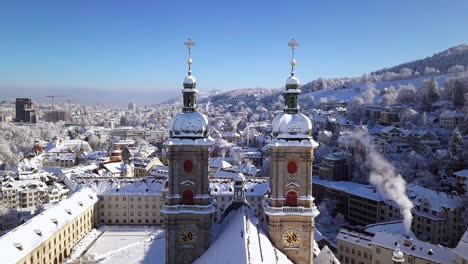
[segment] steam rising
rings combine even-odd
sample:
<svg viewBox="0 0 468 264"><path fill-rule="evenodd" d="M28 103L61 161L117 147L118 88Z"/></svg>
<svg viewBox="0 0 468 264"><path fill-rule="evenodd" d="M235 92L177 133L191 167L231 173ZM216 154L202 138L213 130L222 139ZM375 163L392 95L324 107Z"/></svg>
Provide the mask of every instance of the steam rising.
<svg viewBox="0 0 468 264"><path fill-rule="evenodd" d="M366 152L366 163L371 171L369 177L370 183L376 186L378 192L396 203L400 207L400 211L403 218L403 222L407 233L410 231L412 220L411 210L414 206L407 196L406 193L406 182L401 175L397 174L394 166L389 162L378 152L374 149L373 145L369 144L369 140L365 140L366 135L362 132L354 133L352 138L355 143L358 142L363 145Z"/></svg>

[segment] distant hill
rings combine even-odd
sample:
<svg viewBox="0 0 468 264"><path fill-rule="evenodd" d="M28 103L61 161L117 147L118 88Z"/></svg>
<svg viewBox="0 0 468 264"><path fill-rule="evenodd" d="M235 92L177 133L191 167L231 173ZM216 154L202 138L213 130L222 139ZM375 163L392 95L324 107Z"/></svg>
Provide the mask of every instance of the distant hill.
<svg viewBox="0 0 468 264"><path fill-rule="evenodd" d="M409 68L415 72L423 73L426 67L438 69L442 73L447 73L449 68L455 65L461 65L466 68L468 65L468 44L463 44L461 45L455 46L426 58L413 61L397 65L389 68L385 68L371 73L372 74L378 75L388 71L392 72L399 73L401 69L405 68Z"/></svg>
<svg viewBox="0 0 468 264"><path fill-rule="evenodd" d="M422 81L428 78L435 76L439 83L443 84L447 78L454 74L446 74L450 67L457 65L463 66L468 70L468 45L463 44L451 48L427 58L401 64L390 68L386 68L358 77L353 77L331 78L330 79L320 78L304 84L301 88L303 93L301 97L307 95L311 95L317 100L323 97L329 100L348 101L359 94L355 88L362 88L367 82L371 82L375 83L378 90L382 90L384 87L412 84L419 88ZM215 105L221 104L235 100L246 105L253 105L259 102L268 104L275 102L277 97L282 93L282 89L252 88L247 89L238 89L224 92L218 91L203 92L197 97L200 103L209 103ZM181 103L181 97L178 96L162 104L168 104ZM436 71L427 72L426 67ZM412 71L402 70L405 68L409 69Z"/></svg>

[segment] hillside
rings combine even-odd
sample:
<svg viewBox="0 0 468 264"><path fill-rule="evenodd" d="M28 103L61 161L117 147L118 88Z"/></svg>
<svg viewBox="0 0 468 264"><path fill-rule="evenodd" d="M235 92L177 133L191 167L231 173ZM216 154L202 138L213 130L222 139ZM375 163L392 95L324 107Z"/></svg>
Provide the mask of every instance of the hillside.
<svg viewBox="0 0 468 264"><path fill-rule="evenodd" d="M355 96L359 95L359 89L365 86L366 82L371 82L375 84L377 90L382 90L387 87L412 84L419 88L423 80L433 77L435 77L442 87L446 79L453 76L453 73L447 73L451 67L456 65L468 66L468 45L463 44L451 48L427 58L401 64L393 67L380 70L358 77L353 77L331 78L330 79L320 78L304 84L301 88L303 93L301 96L312 95L317 102L321 98L327 98L327 100L345 101L349 101ZM250 88L252 89L238 89L224 92L218 91L213 91L200 93L198 99L199 103L208 103L216 105L235 100L241 102L246 105L251 105L259 102L267 104L274 103L277 97L282 93L282 89ZM181 102L180 96L167 101L163 104L172 104ZM431 71L427 71L428 67Z"/></svg>
<svg viewBox="0 0 468 264"><path fill-rule="evenodd" d="M439 53L437 53L432 56L417 60L405 63L373 72L371 73L378 75L388 71L391 72L399 73L401 69L405 68L409 68L415 72L423 73L426 67L431 68L437 69L442 73L447 73L449 68L455 65L461 65L467 67L468 65L468 44L462 44L448 49Z"/></svg>

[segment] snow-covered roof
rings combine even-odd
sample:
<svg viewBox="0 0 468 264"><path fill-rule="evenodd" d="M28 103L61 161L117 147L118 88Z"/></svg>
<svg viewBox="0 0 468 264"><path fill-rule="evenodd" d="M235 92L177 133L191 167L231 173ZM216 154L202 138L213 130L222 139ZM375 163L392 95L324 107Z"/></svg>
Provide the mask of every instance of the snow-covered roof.
<svg viewBox="0 0 468 264"><path fill-rule="evenodd" d="M385 232L394 234L398 234L405 235L407 234L411 237L416 237L410 229L409 233L410 231L409 235L406 231L406 229L403 223L403 220L398 220L394 221L382 222L368 225L363 229L367 232L374 234L378 232Z"/></svg>
<svg viewBox="0 0 468 264"><path fill-rule="evenodd" d="M208 120L206 116L196 111L192 112L188 112L178 113L171 122L170 130L172 137L179 138L185 138L183 137L192 138L206 138L208 133Z"/></svg>
<svg viewBox="0 0 468 264"><path fill-rule="evenodd" d="M35 179L27 180L21 180L17 181L12 178L8 180L3 182L1 186L2 188L0 189L5 190L10 190L8 189L19 191L19 192L29 190L38 190L43 191L47 190L47 185L43 182L39 180Z"/></svg>
<svg viewBox="0 0 468 264"><path fill-rule="evenodd" d="M272 137L279 139L310 139L312 132L312 123L310 119L302 113L290 114L281 112L273 119L272 124Z"/></svg>
<svg viewBox="0 0 468 264"><path fill-rule="evenodd" d="M365 232L365 231L349 227L342 227L339 231L338 236L337 234L336 240L347 241L353 244L356 244L369 249L373 247L372 246L371 241L373 237L372 233Z"/></svg>
<svg viewBox="0 0 468 264"><path fill-rule="evenodd" d="M320 252L314 259L313 263L316 264L328 264L333 263L338 264L340 263L333 253L328 247L326 244L320 251Z"/></svg>
<svg viewBox="0 0 468 264"><path fill-rule="evenodd" d="M224 180L214 179L210 179L210 185L211 195L233 195L234 187L234 181L226 179Z"/></svg>
<svg viewBox="0 0 468 264"><path fill-rule="evenodd" d="M439 115L441 116L439 117L449 118L447 117L454 118L462 118L464 117L464 113L460 111L445 111Z"/></svg>
<svg viewBox="0 0 468 264"><path fill-rule="evenodd" d="M245 189L245 193L247 196L251 195L258 196L262 196L268 191L269 187L269 180L267 179L249 179L245 181L244 185Z"/></svg>
<svg viewBox="0 0 468 264"><path fill-rule="evenodd" d="M208 249L197 259L194 262L194 264L209 263L253 263L284 264L293 263L280 251L276 249L265 233L257 227L259 222L250 208L243 206L242 207L228 214L220 225L218 230L220 230Z"/></svg>
<svg viewBox="0 0 468 264"><path fill-rule="evenodd" d="M111 173L114 174L125 172L128 165L122 162L109 162L111 163L106 163L102 165L103 167Z"/></svg>
<svg viewBox="0 0 468 264"><path fill-rule="evenodd" d="M440 192L426 188L422 186L413 183L407 185L407 194L411 201L416 205L421 205L422 201L426 199L429 201L431 209L435 211L440 212L445 209L443 208L454 209L460 206L461 202L461 198L456 195L449 195L444 192Z"/></svg>
<svg viewBox="0 0 468 264"><path fill-rule="evenodd" d="M456 255L460 256L462 259L467 260L468 260L468 231L466 231L459 242L455 249L453 251Z"/></svg>
<svg viewBox="0 0 468 264"><path fill-rule="evenodd" d="M313 177L313 183L324 186L334 189L339 190L358 196L366 198L371 200L378 201L383 201L387 200L381 195L376 190L375 186L370 185L366 185L353 182L345 181L330 181L321 179L317 177Z"/></svg>
<svg viewBox="0 0 468 264"><path fill-rule="evenodd" d="M404 243L405 235L397 234L393 234L385 232L377 232L372 240L372 244L379 246L384 247L393 251L397 242L400 246L400 250L406 255L410 255L437 263L455 263L454 255L451 249L418 240L419 239L412 238L412 242L410 246L406 246Z"/></svg>
<svg viewBox="0 0 468 264"><path fill-rule="evenodd" d="M148 178L138 179L118 179L114 178L110 179L95 179L80 179L79 181L80 185L85 186L95 191L99 195L156 195L161 194L166 182L166 180Z"/></svg>
<svg viewBox="0 0 468 264"><path fill-rule="evenodd" d="M17 263L31 252L58 232L61 228L80 215L95 204L98 200L96 194L88 188L84 188L71 196L67 199L60 202L23 224L1 237L0 238L0 247L2 250L2 263ZM19 245L21 245L21 249L17 249Z"/></svg>
<svg viewBox="0 0 468 264"><path fill-rule="evenodd" d="M455 172L453 174L459 177L468 178L468 169L464 170L463 170Z"/></svg>
<svg viewBox="0 0 468 264"><path fill-rule="evenodd" d="M225 161L226 160L220 157L209 158L209 166L213 168L218 168L222 169L231 168L232 166L229 162Z"/></svg>

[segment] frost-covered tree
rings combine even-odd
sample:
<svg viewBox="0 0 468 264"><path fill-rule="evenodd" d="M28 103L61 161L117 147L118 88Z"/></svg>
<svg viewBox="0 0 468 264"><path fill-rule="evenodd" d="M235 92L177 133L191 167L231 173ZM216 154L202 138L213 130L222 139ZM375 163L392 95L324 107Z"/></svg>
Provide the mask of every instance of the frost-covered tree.
<svg viewBox="0 0 468 264"><path fill-rule="evenodd" d="M412 124L416 124L416 123L418 116L418 112L415 110L411 108L407 108L400 113L400 124L404 126L409 126Z"/></svg>
<svg viewBox="0 0 468 264"><path fill-rule="evenodd" d="M332 240L335 238L343 224L345 224L345 220L343 215L341 213L337 213L338 208L337 207L337 202L332 199L324 198L320 203L318 207L320 214L317 216L316 221L317 227L324 236Z"/></svg>
<svg viewBox="0 0 468 264"><path fill-rule="evenodd" d="M354 121L358 121L363 115L363 108L364 100L362 97L358 96L356 96L348 103L347 112L348 115L350 119L351 119Z"/></svg>
<svg viewBox="0 0 468 264"><path fill-rule="evenodd" d="M411 84L410 85L406 85L400 86L398 90L397 91L397 102L403 104L414 104L416 101L416 97L417 91L415 86Z"/></svg>
<svg viewBox="0 0 468 264"><path fill-rule="evenodd" d="M88 138L88 142L90 146L93 150L100 150L101 148L100 149L101 145L101 142L98 136L94 135L92 135Z"/></svg>
<svg viewBox="0 0 468 264"><path fill-rule="evenodd" d="M365 86L363 93L362 92L361 96L365 103L373 103L373 101L377 93L377 91L374 83L367 83Z"/></svg>
<svg viewBox="0 0 468 264"><path fill-rule="evenodd" d="M396 103L397 97L398 99L398 95L397 93L393 87L391 87L387 92L382 98L382 99L381 103L386 107L390 106Z"/></svg>
<svg viewBox="0 0 468 264"><path fill-rule="evenodd" d="M452 134L451 139L449 143L449 159L447 169L448 172L451 173L461 170L464 168L464 144L463 139L458 129L455 129Z"/></svg>
<svg viewBox="0 0 468 264"><path fill-rule="evenodd" d="M434 78L432 78L429 80L424 81L422 86L423 92L422 102L422 107L425 111L429 111L432 110L432 104L439 100L440 91L439 90L437 80Z"/></svg>
<svg viewBox="0 0 468 264"><path fill-rule="evenodd" d="M464 96L467 90L468 90L467 83L461 80L456 80L458 81L455 81L453 93L453 102L454 106L460 108L464 106Z"/></svg>
<svg viewBox="0 0 468 264"><path fill-rule="evenodd" d="M465 71L465 67L461 65L453 65L455 66L451 66L447 71L447 73L453 74L456 73L460 73Z"/></svg>
<svg viewBox="0 0 468 264"><path fill-rule="evenodd" d="M425 67L423 74L426 75L435 75L440 74L440 71L434 68L430 67Z"/></svg>

